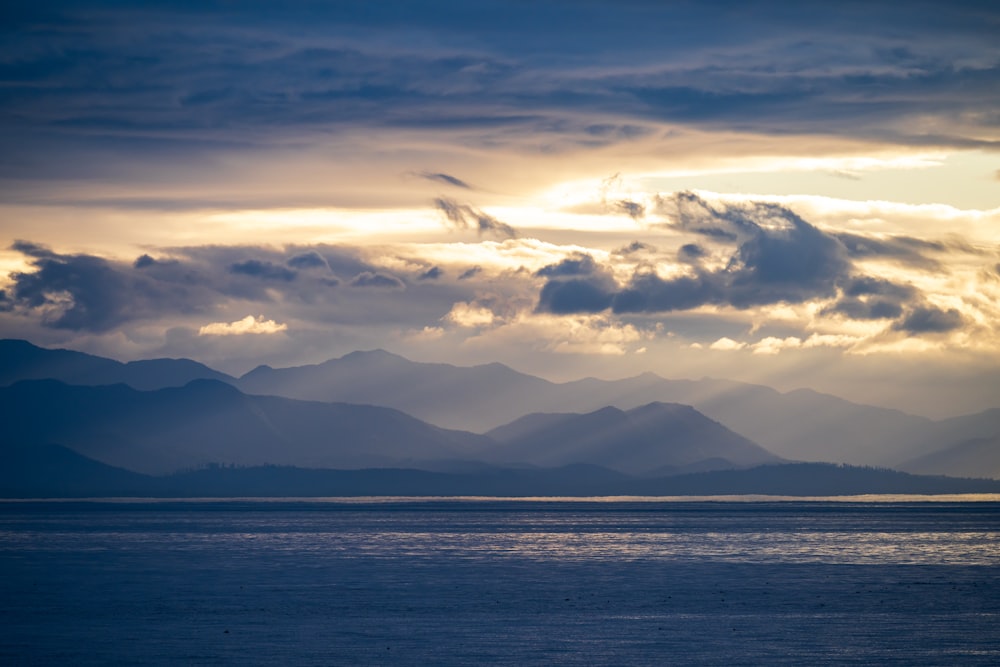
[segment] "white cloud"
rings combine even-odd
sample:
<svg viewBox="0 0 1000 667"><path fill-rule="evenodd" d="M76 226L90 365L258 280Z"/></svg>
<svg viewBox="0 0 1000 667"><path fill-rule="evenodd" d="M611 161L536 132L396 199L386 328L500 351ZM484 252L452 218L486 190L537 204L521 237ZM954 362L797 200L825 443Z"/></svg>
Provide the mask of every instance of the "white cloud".
<svg viewBox="0 0 1000 667"><path fill-rule="evenodd" d="M217 335L272 334L288 330L287 323L278 323L273 320L265 320L263 314L256 317L249 315L243 319L229 323L219 322L211 323L201 327L198 332L198 336Z"/></svg>
<svg viewBox="0 0 1000 667"><path fill-rule="evenodd" d="M475 327L488 326L494 323L496 317L491 309L475 305L473 303L459 302L454 305L449 313L443 319L463 327Z"/></svg>
<svg viewBox="0 0 1000 667"><path fill-rule="evenodd" d="M710 345L710 349L714 350L733 351L742 349L746 347L746 343L736 341L728 337L724 337L717 340Z"/></svg>

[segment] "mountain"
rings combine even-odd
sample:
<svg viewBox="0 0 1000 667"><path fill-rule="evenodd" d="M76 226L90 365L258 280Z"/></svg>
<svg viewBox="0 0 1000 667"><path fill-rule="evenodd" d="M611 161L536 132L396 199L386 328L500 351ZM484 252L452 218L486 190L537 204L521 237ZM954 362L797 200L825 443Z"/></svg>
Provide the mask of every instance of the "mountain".
<svg viewBox="0 0 1000 667"><path fill-rule="evenodd" d="M904 462L898 466L900 470L920 474L942 474L963 477L983 477L1000 478L1000 435L989 437L973 438L932 453Z"/></svg>
<svg viewBox="0 0 1000 667"><path fill-rule="evenodd" d="M980 413L953 418L936 422L933 427L920 442L919 452L927 452L899 462L895 467L905 471L917 473L1000 478L1000 409L992 409Z"/></svg>
<svg viewBox="0 0 1000 667"><path fill-rule="evenodd" d="M829 461L861 465L898 466L973 439L1000 436L1000 409L939 422L889 409L864 405L805 389L782 393L765 386L707 378L692 380L665 379L652 373L614 381L591 378L558 384L518 372L500 364L467 367L413 362L385 351L357 352L316 365L279 369L262 366L236 380L189 360L157 360L125 364L66 350L44 350L24 341L0 341L0 385L20 379L50 377L73 383L94 385L120 381L140 390L183 385L189 379L205 377L231 383L248 393L284 396L304 400L366 404L394 408L440 427L486 432L531 413L588 413L609 405L625 411L654 402L686 404L786 460Z"/></svg>
<svg viewBox="0 0 1000 667"><path fill-rule="evenodd" d="M209 379L233 383L235 379L192 360L184 359L159 359L135 361L126 363L70 350L41 348L23 340L5 339L0 341L0 385L9 385L21 380L40 379L55 379L69 384L86 385L102 385L122 383L140 390L150 390L168 387L182 386L196 379Z"/></svg>
<svg viewBox="0 0 1000 667"><path fill-rule="evenodd" d="M475 472L449 473L400 468L348 470L310 469L282 466L229 467L215 466L155 478L102 464L55 444L15 448L0 446L0 498L34 498L129 497L133 498L236 497L459 496L523 497L528 496L692 496L758 494L792 496L817 496L892 493L896 494L1000 493L1000 481L911 475L890 470L811 463L772 465L751 468L638 479L595 466L578 465L546 469L517 469L485 468Z"/></svg>
<svg viewBox="0 0 1000 667"><path fill-rule="evenodd" d="M39 444L34 446L0 447L0 497L13 498L125 497L144 497L158 494L160 487L154 478L97 462L59 445Z"/></svg>
<svg viewBox="0 0 1000 667"><path fill-rule="evenodd" d="M651 403L628 411L607 407L585 414L532 414L488 432L489 436L501 445L491 452L491 460L509 463L526 463L548 467L577 463L593 464L632 474L643 475L663 474L696 466L720 468L744 467L777 462L778 458L758 445L706 417L688 405Z"/></svg>
<svg viewBox="0 0 1000 667"><path fill-rule="evenodd" d="M547 394L555 386L546 380L523 374L498 363L469 367L459 367L446 364L417 363L382 350L356 352L320 364L279 369L261 366L240 377L235 384L246 393L278 395L305 400L337 401L393 407L423 420L448 428L478 431L485 431L484 425L497 426L535 410L534 397Z"/></svg>
<svg viewBox="0 0 1000 667"><path fill-rule="evenodd" d="M338 468L429 464L437 460L478 459L492 441L482 436L437 428L398 411L382 407L297 401L278 397L247 396L228 384L212 380L196 380L182 387L143 392L122 384L91 387L69 385L53 380L27 380L0 389L0 419L6 444L57 443L102 463L150 474L160 474L217 463L249 466L267 464Z"/></svg>
<svg viewBox="0 0 1000 667"><path fill-rule="evenodd" d="M413 362L381 350L354 353L316 365L282 369L260 367L238 379L237 386L249 393L267 393L303 399L365 403L393 407L440 426L485 432L532 412L589 412L609 405L626 410L654 402L685 403L782 457L793 460L832 461L871 465L890 465L934 449L937 445L923 445L935 422L895 410L857 404L839 398L807 390L782 393L764 386L706 378L699 380L667 380L650 372L616 382L591 378L559 384L526 375L499 364L468 367Z"/></svg>

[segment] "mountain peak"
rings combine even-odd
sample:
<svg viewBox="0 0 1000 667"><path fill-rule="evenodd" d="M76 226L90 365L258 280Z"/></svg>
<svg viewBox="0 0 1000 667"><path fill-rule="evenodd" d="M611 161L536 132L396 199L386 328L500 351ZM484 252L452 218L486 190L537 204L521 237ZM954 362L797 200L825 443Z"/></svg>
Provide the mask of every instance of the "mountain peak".
<svg viewBox="0 0 1000 667"><path fill-rule="evenodd" d="M354 351L341 357L335 361L349 362L368 361L373 361L377 362L386 361L410 361L404 357L379 348L376 349L363 351Z"/></svg>

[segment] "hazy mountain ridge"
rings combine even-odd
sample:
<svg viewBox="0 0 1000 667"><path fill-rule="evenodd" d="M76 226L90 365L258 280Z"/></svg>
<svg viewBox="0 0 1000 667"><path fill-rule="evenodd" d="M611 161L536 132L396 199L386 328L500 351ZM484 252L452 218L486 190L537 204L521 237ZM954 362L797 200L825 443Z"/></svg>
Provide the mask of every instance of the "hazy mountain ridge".
<svg viewBox="0 0 1000 667"><path fill-rule="evenodd" d="M556 384L506 368L503 373L496 373L497 364L469 367L417 363L383 351L357 352L317 366L300 367L292 372L272 369L272 378L283 378L274 393L292 391L299 397L335 395L342 399L388 405L438 425L486 432L530 413L588 412L611 406L626 410L653 402L679 403L693 406L702 414L760 445L777 456L791 460L840 462L858 465L897 466L914 458L943 450L968 439L971 428L977 437L1000 436L1000 409L938 422L890 408L864 405L804 388L785 393L764 386L718 379L668 380L648 372L628 379L612 381L589 378ZM364 392L355 392L345 378L365 376L360 370L369 360L389 357L400 374L385 373L385 365L369 377ZM443 402L433 392L399 391L399 387L426 387L450 387ZM348 359L353 370L347 377L339 373ZM443 368L447 374L446 382L434 374Z"/></svg>
<svg viewBox="0 0 1000 667"><path fill-rule="evenodd" d="M767 465L748 469L717 471L640 479L595 466L578 465L546 469L487 468L476 472L451 473L399 468L341 470L270 466L237 467L215 466L163 476L149 476L96 462L57 444L0 449L0 498L64 498L147 497L151 498L236 497L461 496L642 496L737 495L828 496L887 493L924 494L1000 493L1000 481L913 475L889 470L814 463Z"/></svg>
<svg viewBox="0 0 1000 667"><path fill-rule="evenodd" d="M590 378L560 384L520 373L498 363L469 367L412 362L384 351L357 352L316 365L277 369L261 366L237 380L189 360L158 360L125 364L76 352L38 348L24 341L0 341L0 384L47 374L62 379L70 377L80 384L104 384L106 378L129 374L131 386L171 385L192 374L209 375L249 391L305 399L378 405L397 409L439 426L476 425L479 432L499 427L530 413L584 413L611 406L625 411L653 402L692 404L700 413L780 457L792 460L832 461L854 464L904 467L925 456L939 467L929 472L992 470L969 460L969 448L957 449L963 442L1000 438L1000 409L938 421L888 409L864 405L805 389L782 393L767 387L723 380L666 380L650 372L615 382ZM959 457L963 462L949 463L949 457Z"/></svg>
<svg viewBox="0 0 1000 667"><path fill-rule="evenodd" d="M492 441L480 435L437 428L393 409L375 406L308 402L280 397L248 396L228 384L211 380L196 380L183 387L142 392L121 384L92 387L67 385L54 380L28 380L0 389L0 420L4 422L5 440L12 444L47 442L62 444L91 459L139 472L159 474L218 462L243 465L294 465L304 467L354 468L408 464L425 460L478 459Z"/></svg>
<svg viewBox="0 0 1000 667"><path fill-rule="evenodd" d="M486 433L501 445L491 451L491 460L507 462L521 461L543 466L565 465L570 462L594 464L633 474L649 474L666 469L681 468L713 460L723 467L746 467L781 460L755 443L709 419L690 406L677 404L652 403L628 411L607 407L585 414L532 414Z"/></svg>
<svg viewBox="0 0 1000 667"><path fill-rule="evenodd" d="M21 380L50 379L59 380L68 384L89 385L125 384L139 390L151 390L174 386L182 386L196 379L211 379L231 383L236 379L190 359L161 359L141 360L124 363L115 360L70 350L40 348L27 341L14 339L2 339L0 343L0 386L9 385Z"/></svg>
<svg viewBox="0 0 1000 667"><path fill-rule="evenodd" d="M306 400L337 401L382 405L399 409L420 419L448 428L482 432L484 422L499 425L536 410L535 398L552 390L553 383L515 371L501 364L460 367L447 364L416 363L382 350L353 353L318 364L279 369L262 366L240 377L234 384L247 393L280 395Z"/></svg>

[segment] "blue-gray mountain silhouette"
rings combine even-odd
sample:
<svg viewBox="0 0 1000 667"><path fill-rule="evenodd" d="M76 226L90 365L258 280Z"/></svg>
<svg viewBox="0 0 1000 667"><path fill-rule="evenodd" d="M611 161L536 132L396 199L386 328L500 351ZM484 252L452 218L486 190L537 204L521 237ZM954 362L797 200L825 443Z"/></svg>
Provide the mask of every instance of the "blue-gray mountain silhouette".
<svg viewBox="0 0 1000 667"><path fill-rule="evenodd" d="M341 401L394 407L425 421L446 427L481 432L537 410L536 397L549 395L556 385L545 380L520 373L499 363L467 367L445 364L413 362L383 350L352 353L320 364L277 369L262 365L239 378L236 385L246 393L279 395L306 400Z"/></svg>
<svg viewBox="0 0 1000 667"><path fill-rule="evenodd" d="M372 406L308 402L278 397L246 396L230 385L212 380L196 380L182 387L143 392L121 384L93 387L68 385L54 380L28 380L0 389L0 420L6 441L17 444L56 443L101 462L140 472L158 474L215 463L250 465L274 464L307 467L350 468L408 464L445 459L478 459L492 441L480 435L437 428L393 409Z"/></svg>
<svg viewBox="0 0 1000 667"><path fill-rule="evenodd" d="M543 466L558 466L572 462L593 464L636 475L661 475L698 466L705 468L749 467L781 460L755 443L709 419L690 406L677 404L651 403L628 411L607 407L585 414L532 414L486 433L502 445L491 452L492 460L510 463L522 462Z"/></svg>
<svg viewBox="0 0 1000 667"><path fill-rule="evenodd" d="M451 473L409 469L330 470L274 466L237 467L215 466L157 477L139 474L97 462L59 445L10 446L0 443L0 498L159 497L287 497L374 496L572 496L773 494L791 496L813 496L875 493L922 494L1000 492L1000 481L912 475L889 470L813 463L768 465L753 468L637 479L596 466L578 465L544 469L484 468L475 472Z"/></svg>
<svg viewBox="0 0 1000 667"><path fill-rule="evenodd" d="M125 363L72 350L40 348L24 340L5 339L0 341L0 385L8 385L21 380L34 379L53 379L76 385L101 385L122 383L141 390L150 390L184 385L196 379L211 379L233 383L235 379L190 359L162 359L142 360Z"/></svg>
<svg viewBox="0 0 1000 667"><path fill-rule="evenodd" d="M698 380L668 380L650 373L614 382L590 378L558 384L517 372L500 364L467 367L413 362L385 351L357 352L318 365L279 369L260 367L237 380L188 360L158 360L125 364L75 352L39 348L24 341L0 341L0 385L20 379L50 377L78 384L100 384L123 381L133 387L148 389L183 385L190 377L210 377L230 382L248 392L319 401L336 401L392 407L439 426L484 432L534 412L589 412L611 405L625 411L654 401L686 404L780 456L792 460L829 461L878 466L900 466L968 441L985 438L1000 438L1000 409L953 419L935 421L893 410L858 404L806 389L783 393L764 386L706 378ZM952 469L941 460L943 468L926 471L943 473ZM981 470L991 470L987 451ZM975 454L968 465L977 467Z"/></svg>

